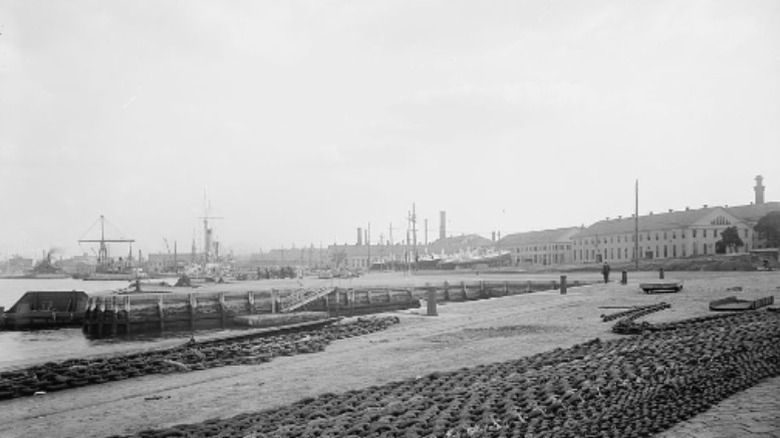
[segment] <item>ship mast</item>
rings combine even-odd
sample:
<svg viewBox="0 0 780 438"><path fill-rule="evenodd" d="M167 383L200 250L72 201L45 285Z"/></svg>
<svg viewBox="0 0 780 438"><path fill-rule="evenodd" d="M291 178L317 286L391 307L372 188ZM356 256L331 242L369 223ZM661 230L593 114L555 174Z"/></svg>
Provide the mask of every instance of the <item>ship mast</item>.
<svg viewBox="0 0 780 438"><path fill-rule="evenodd" d="M207 201L204 192L204 216L198 219L203 219L204 235L204 246L203 251L204 261L203 259L204 266L210 262L210 252L212 244L213 229L209 225L209 219L223 219L223 217L210 216L211 208L210 202ZM218 255L218 251L215 256L215 262Z"/></svg>

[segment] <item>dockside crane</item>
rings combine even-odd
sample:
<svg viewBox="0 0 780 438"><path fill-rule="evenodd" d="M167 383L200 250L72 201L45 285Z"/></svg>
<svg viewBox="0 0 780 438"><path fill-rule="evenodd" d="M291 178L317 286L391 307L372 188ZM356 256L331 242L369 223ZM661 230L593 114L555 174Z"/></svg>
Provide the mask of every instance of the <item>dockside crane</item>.
<svg viewBox="0 0 780 438"><path fill-rule="evenodd" d="M100 239L84 239L83 237L77 241L80 243L99 243L98 258L98 265L108 263L108 250L107 243L129 243L131 244L136 240L132 239L126 239L122 238L118 239L107 239L105 236L105 225L106 219L102 214L97 221L90 228L85 235L89 233L98 221L100 224Z"/></svg>

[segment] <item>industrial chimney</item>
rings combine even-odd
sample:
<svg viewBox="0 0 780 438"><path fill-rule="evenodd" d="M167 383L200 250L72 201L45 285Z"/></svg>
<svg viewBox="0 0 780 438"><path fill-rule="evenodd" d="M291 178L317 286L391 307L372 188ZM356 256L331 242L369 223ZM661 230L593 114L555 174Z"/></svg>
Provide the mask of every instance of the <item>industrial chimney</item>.
<svg viewBox="0 0 780 438"><path fill-rule="evenodd" d="M754 187L755 195L755 205L764 204L764 192L765 188L762 183L763 179L762 175L755 176L756 186Z"/></svg>
<svg viewBox="0 0 780 438"><path fill-rule="evenodd" d="M439 235L439 239L445 239L446 237L446 211L440 211L440 224Z"/></svg>
<svg viewBox="0 0 780 438"><path fill-rule="evenodd" d="M358 246L362 246L363 244L363 233L362 228L358 227L357 230L357 241L356 245Z"/></svg>

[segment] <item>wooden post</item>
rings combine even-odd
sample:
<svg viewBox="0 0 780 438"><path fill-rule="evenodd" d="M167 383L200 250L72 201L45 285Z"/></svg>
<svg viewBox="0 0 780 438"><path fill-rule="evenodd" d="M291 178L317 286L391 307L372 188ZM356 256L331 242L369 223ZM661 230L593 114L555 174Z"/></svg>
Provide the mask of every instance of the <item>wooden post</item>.
<svg viewBox="0 0 780 438"><path fill-rule="evenodd" d="M557 290L558 288L557 284L555 280L553 280L552 283L552 290Z"/></svg>
<svg viewBox="0 0 780 438"><path fill-rule="evenodd" d="M92 301L93 297L88 297L87 303L85 311L84 327L85 327L88 335L91 335L92 325L91 320L92 322L93 313L91 309L92 305ZM1 311L5 309L0 309Z"/></svg>
<svg viewBox="0 0 780 438"><path fill-rule="evenodd" d="M126 335L130 335L131 331L131 325L130 321L131 313L130 296L125 296L124 298L125 320L125 333Z"/></svg>
<svg viewBox="0 0 780 438"><path fill-rule="evenodd" d="M467 289L465 283L465 281L461 281L461 288L463 295L463 299L464 301L468 299L467 293Z"/></svg>
<svg viewBox="0 0 780 438"><path fill-rule="evenodd" d="M226 326L226 316L227 318L226 311L225 298L225 294L226 293L222 292L218 294L219 300L219 308L221 323L221 327L223 330Z"/></svg>
<svg viewBox="0 0 780 438"><path fill-rule="evenodd" d="M485 298L484 281L481 280L479 283L480 298Z"/></svg>
<svg viewBox="0 0 780 438"><path fill-rule="evenodd" d="M626 285L627 283L628 278L627 271L625 270L622 271L621 284Z"/></svg>
<svg viewBox="0 0 780 438"><path fill-rule="evenodd" d="M530 293L531 291L531 282L530 280L527 282L526 293Z"/></svg>
<svg viewBox="0 0 780 438"><path fill-rule="evenodd" d="M272 289L271 292L271 313L275 315L278 311L277 306L278 292L276 289Z"/></svg>
<svg viewBox="0 0 780 438"><path fill-rule="evenodd" d="M158 297L158 301L157 306L159 322L159 328L162 333L164 330L164 309L163 296L161 293Z"/></svg>
<svg viewBox="0 0 780 438"><path fill-rule="evenodd" d="M248 291L247 293L248 309L250 315L252 315L256 313L255 302L254 294L252 291Z"/></svg>
<svg viewBox="0 0 780 438"><path fill-rule="evenodd" d="M103 327L105 308L105 298L103 297L100 301L100 303L99 308L97 313L98 321L98 336L102 338L103 332Z"/></svg>
<svg viewBox="0 0 780 438"><path fill-rule="evenodd" d="M369 306L372 302L371 295L371 290L369 289L366 290L366 295Z"/></svg>
<svg viewBox="0 0 780 438"><path fill-rule="evenodd" d="M113 296L112 299L111 332L112 336L116 336L117 332L118 317L117 298L116 296Z"/></svg>
<svg viewBox="0 0 780 438"><path fill-rule="evenodd" d="M504 294L505 296L509 295L509 283L510 282L506 281L504 283Z"/></svg>
<svg viewBox="0 0 780 438"><path fill-rule="evenodd" d="M665 278L664 275L664 270L665 269L661 268L659 270L659 279L663 279Z"/></svg>
<svg viewBox="0 0 780 438"><path fill-rule="evenodd" d="M567 294L567 276L565 275L561 275L560 280L561 285L560 288L560 294L563 295Z"/></svg>
<svg viewBox="0 0 780 438"><path fill-rule="evenodd" d="M197 299L194 293L189 293L189 307L190 327L190 331L195 331L195 324L197 304Z"/></svg>
<svg viewBox="0 0 780 438"><path fill-rule="evenodd" d="M436 288L429 287L427 291L427 316L437 316Z"/></svg>
<svg viewBox="0 0 780 438"><path fill-rule="evenodd" d="M446 280L443 284L444 296L444 300L446 301L450 301L449 290L449 285L447 281Z"/></svg>
<svg viewBox="0 0 780 438"><path fill-rule="evenodd" d="M351 288L348 291L348 298L350 305L350 315L354 315L355 299L355 290Z"/></svg>
<svg viewBox="0 0 780 438"><path fill-rule="evenodd" d="M386 289L387 297L387 302L390 303L392 302L391 289L389 288Z"/></svg>

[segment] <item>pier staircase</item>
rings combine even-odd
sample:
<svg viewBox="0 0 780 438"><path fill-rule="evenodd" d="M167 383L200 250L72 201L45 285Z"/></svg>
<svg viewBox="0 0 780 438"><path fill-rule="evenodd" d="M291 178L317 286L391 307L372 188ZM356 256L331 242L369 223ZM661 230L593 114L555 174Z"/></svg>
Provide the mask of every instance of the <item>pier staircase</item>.
<svg viewBox="0 0 780 438"><path fill-rule="evenodd" d="M292 294L282 299L280 305L280 310L282 313L291 312L309 303L327 295L334 291L336 289L331 286L326 286L317 288L299 289Z"/></svg>

